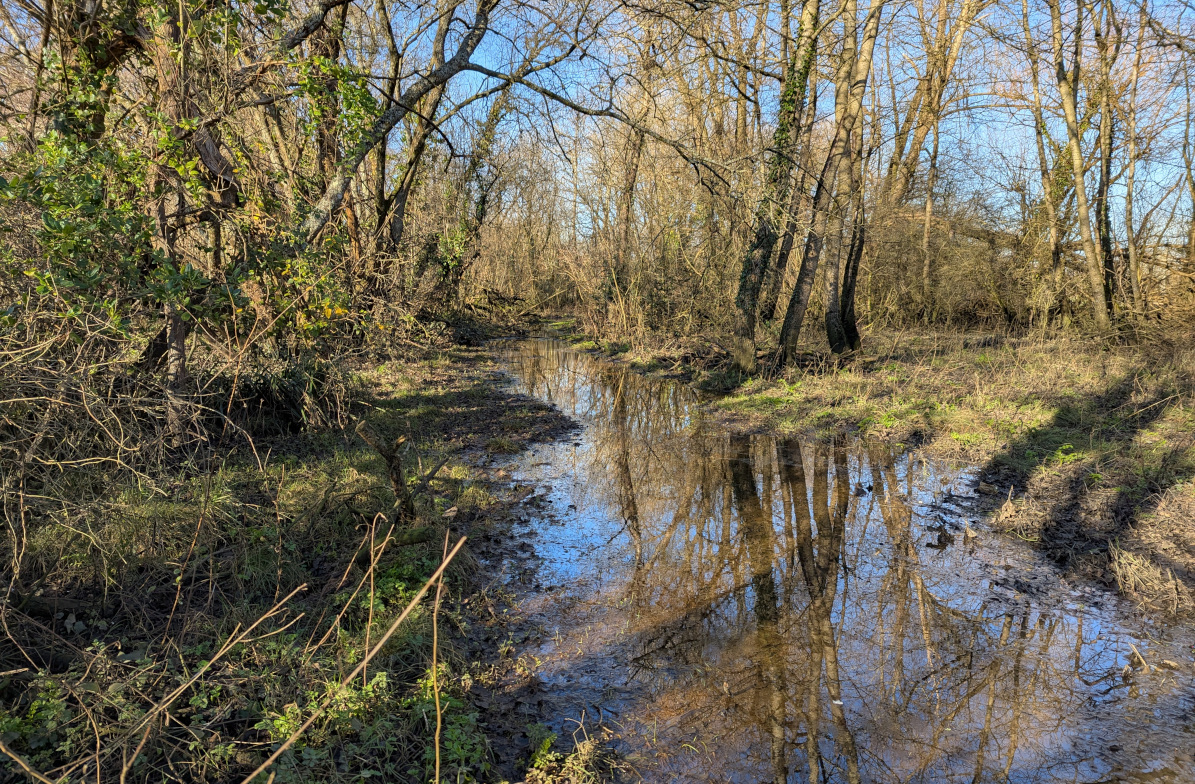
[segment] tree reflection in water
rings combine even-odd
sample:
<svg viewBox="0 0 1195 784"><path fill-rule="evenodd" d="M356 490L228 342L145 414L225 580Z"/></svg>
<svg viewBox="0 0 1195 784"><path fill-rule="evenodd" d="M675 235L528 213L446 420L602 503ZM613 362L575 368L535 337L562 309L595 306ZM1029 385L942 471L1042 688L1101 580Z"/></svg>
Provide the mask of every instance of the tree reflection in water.
<svg viewBox="0 0 1195 784"><path fill-rule="evenodd" d="M548 341L529 341L510 354L510 367L525 392L555 404L587 425L580 447L546 446L525 466L521 478L550 483L565 527L537 532L545 564L589 611L572 627L552 599L542 603L541 621L561 631L543 649L545 683L575 683L568 695L612 720L623 749L647 780L750 781L1083 781L1129 778L1149 767L1158 780L1193 780L1189 748L1195 748L1195 702L1190 681L1122 672L1129 661L1132 623L1114 610L1080 610L1054 579L1054 595L1027 596L998 587L1013 575L1042 567L1029 551L992 536L972 542L927 534L952 522L935 500L963 482L957 473L886 446L843 440L828 444L728 434L698 416L695 397L678 384L638 376ZM1136 727L1132 745L1119 739L1122 726ZM1155 642L1158 657L1179 646Z"/></svg>

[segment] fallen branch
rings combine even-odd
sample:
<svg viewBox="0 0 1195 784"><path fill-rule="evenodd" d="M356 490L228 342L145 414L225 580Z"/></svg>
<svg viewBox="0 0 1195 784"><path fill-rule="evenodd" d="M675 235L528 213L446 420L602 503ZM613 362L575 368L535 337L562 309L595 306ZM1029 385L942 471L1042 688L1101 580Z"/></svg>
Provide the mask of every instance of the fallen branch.
<svg viewBox="0 0 1195 784"><path fill-rule="evenodd" d="M401 547L424 543L431 539L436 530L431 525L412 529L392 535L383 541L385 545ZM368 550L359 550L354 561L359 566L367 566L372 558Z"/></svg>
<svg viewBox="0 0 1195 784"><path fill-rule="evenodd" d="M430 482L435 476L447 463L451 456L446 456L418 482L411 494L416 495L427 489Z"/></svg>
<svg viewBox="0 0 1195 784"><path fill-rule="evenodd" d="M362 421L355 427L355 432L384 459L396 501L395 507L400 511L400 521L410 522L415 519L413 496L407 487L399 450L406 439L404 435L399 437L388 448L371 429L366 422Z"/></svg>

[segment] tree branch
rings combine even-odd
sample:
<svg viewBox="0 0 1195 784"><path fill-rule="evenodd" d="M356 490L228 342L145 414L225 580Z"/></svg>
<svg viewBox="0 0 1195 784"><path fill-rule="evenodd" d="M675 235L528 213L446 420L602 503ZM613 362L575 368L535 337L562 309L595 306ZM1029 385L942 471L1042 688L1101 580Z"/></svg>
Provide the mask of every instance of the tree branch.
<svg viewBox="0 0 1195 784"><path fill-rule="evenodd" d="M365 137L346 155L326 189L298 230L298 235L310 242L324 227L341 204L358 167L373 148L387 137L389 133L421 98L435 88L446 83L454 76L470 65L469 60L488 30L490 13L499 0L480 0L474 22L460 43L454 56L411 85L394 104L378 117Z"/></svg>
<svg viewBox="0 0 1195 784"><path fill-rule="evenodd" d="M609 104L607 108L597 109L583 106L553 91L527 80L518 74L504 74L474 63L468 63L466 69L497 79L521 85L582 115L593 117L604 117L616 120L673 149L689 163L706 169L725 184L729 185L726 179L715 170L720 167L724 168L723 164L698 155L690 148L651 129Z"/></svg>

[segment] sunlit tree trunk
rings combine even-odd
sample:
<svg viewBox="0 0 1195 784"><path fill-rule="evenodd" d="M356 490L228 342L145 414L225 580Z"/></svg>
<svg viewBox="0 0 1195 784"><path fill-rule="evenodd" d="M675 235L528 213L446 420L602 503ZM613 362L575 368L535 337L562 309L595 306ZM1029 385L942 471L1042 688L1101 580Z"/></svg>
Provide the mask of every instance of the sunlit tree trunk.
<svg viewBox="0 0 1195 784"><path fill-rule="evenodd" d="M1137 144L1137 99L1144 45L1144 37L1148 22L1147 5L1142 4L1140 14L1134 61L1130 78L1128 102L1126 109L1126 154L1127 158L1125 206L1126 251L1134 314L1139 317L1144 314L1144 307L1136 232L1134 222L1135 176L1138 153Z"/></svg>
<svg viewBox="0 0 1195 784"><path fill-rule="evenodd" d="M490 15L499 0L480 0L473 22L462 31L455 54L450 58L445 59L444 46L459 0L448 0L440 10L440 22L434 46L433 62L427 72L419 76L390 107L381 113L342 158L333 177L302 223L297 227L296 235L309 242L322 230L342 204L350 184L362 162L377 145L385 142L393 128L404 119L414 106L433 90L441 87L470 65L470 58L488 32Z"/></svg>
<svg viewBox="0 0 1195 784"><path fill-rule="evenodd" d="M640 129L631 129L628 148L628 155L623 184L617 203L616 225L618 233L615 250L615 277L624 282L628 277L628 259L634 222L634 212L635 190L638 182L640 163L645 142L645 133Z"/></svg>
<svg viewBox="0 0 1195 784"><path fill-rule="evenodd" d="M867 217L865 199L869 153L864 155L864 114L860 112L853 140L853 155L854 161L851 172L850 239L846 252L840 301L842 326L848 348L855 351L861 348L861 338L858 328L856 312L856 292L860 268L867 239ZM872 118L877 117L873 106ZM875 147L874 137L871 148Z"/></svg>
<svg viewBox="0 0 1195 784"><path fill-rule="evenodd" d="M787 74L780 104L777 125L772 140L765 191L755 215L756 226L752 240L742 260L739 284L735 302L737 311L731 356L736 368L745 372L754 372L756 365L755 329L757 320L759 295L765 272L781 230L782 211L789 201L788 196L795 159L795 142L810 72L814 64L814 42L821 0L804 0L798 36L797 56L787 66Z"/></svg>
<svg viewBox="0 0 1195 784"><path fill-rule="evenodd" d="M853 158L861 140L862 101L855 102L853 79L858 53L857 7L854 0L849 0L844 6L843 45L835 80L836 122L843 123L848 117L852 124L846 154L841 161L844 172L840 172L837 182L845 187L835 187L826 236L825 267L823 275L825 300L825 327L828 341L833 352L840 353L848 349L848 342L841 318L841 267L846 214L858 186Z"/></svg>
<svg viewBox="0 0 1195 784"><path fill-rule="evenodd" d="M487 173L499 126L509 110L510 96L509 86L500 92L492 103L478 135L462 178L462 202L459 206L461 226L463 230L462 252L455 267L449 271L447 283L450 297L459 298L463 277L481 253L480 236L488 214L492 192L498 180L498 172Z"/></svg>
<svg viewBox="0 0 1195 784"><path fill-rule="evenodd" d="M1195 269L1195 157L1192 150L1192 125L1195 118L1195 108L1192 104L1191 87L1191 75L1188 67L1184 67L1184 92L1185 96L1184 129L1182 149L1182 154L1185 170L1183 179L1187 189L1191 210L1191 214L1188 224L1185 259L1188 269Z"/></svg>
<svg viewBox="0 0 1195 784"><path fill-rule="evenodd" d="M1099 59L1099 109L1100 117L1098 136L1099 172L1094 203L1103 271L1104 299L1111 314L1113 308L1116 276L1111 209L1109 194L1112 183L1112 165L1115 116L1113 110L1113 87L1111 70L1118 55L1121 44L1111 4L1105 0L1103 4L1103 20L1096 18L1093 27ZM1108 40L1116 34L1116 40Z"/></svg>
<svg viewBox="0 0 1195 784"><path fill-rule="evenodd" d="M793 248L799 231L804 228L803 220L809 211L810 195L808 189L809 172L813 158L812 134L817 112L817 72L815 68L810 74L807 90L809 97L804 108L796 146L799 151L795 174L795 182L791 191L784 231L780 240L774 263L770 265L761 296L759 311L760 318L769 322L775 318L777 305L784 283Z"/></svg>
<svg viewBox="0 0 1195 784"><path fill-rule="evenodd" d="M861 45L856 41L847 45L853 56L850 65L850 91L844 95L836 95L836 106L844 106L842 113L836 112L835 133L816 186L812 209L813 214L795 287L787 309L781 335L781 348L785 362L791 362L795 356L798 338L811 293L833 207L836 183L849 177L851 161L851 136L855 126L857 114L862 110L863 95L871 68L871 63L884 0L874 0L864 25ZM851 38L856 28L857 3L853 0L845 0L843 8L847 36ZM843 350L846 344L844 335L836 350Z"/></svg>
<svg viewBox="0 0 1195 784"><path fill-rule="evenodd" d="M938 122L935 122L928 174L927 178L923 220L923 228L921 248L922 252L921 291L923 321L928 324L932 320L934 310L932 280L931 228L934 211L934 197L938 174L939 134Z"/></svg>
<svg viewBox="0 0 1195 784"><path fill-rule="evenodd" d="M1041 94L1037 44L1031 30L1027 0L1022 0L1022 26L1030 70L1032 87L1032 116L1034 124L1034 135L1042 193L1041 198L1046 214L1050 247L1051 297L1046 312L1047 318L1057 317L1062 291L1062 254L1058 210L1059 197L1056 193L1055 179L1046 148L1046 131Z"/></svg>
<svg viewBox="0 0 1195 784"><path fill-rule="evenodd" d="M956 9L949 0L939 0L933 35L924 37L923 41L926 55L925 74L918 84L917 92L908 110L911 116L915 109L917 121L910 131L903 125L897 136L898 145L895 149L881 197L884 202L891 205L898 205L904 202L919 164L926 140L938 127L944 107L945 96L968 33L978 13L989 4L990 0L964 0ZM928 29L928 25L922 23L922 30Z"/></svg>
<svg viewBox="0 0 1195 784"><path fill-rule="evenodd" d="M1052 41L1056 79L1066 124L1080 235L1090 287L1093 319L1098 330L1107 331L1110 327L1101 254L1093 230L1090 206L1086 190L1085 167L1082 153L1076 95L1079 82L1082 44L1083 8L1081 1L1076 8L1075 38L1071 71L1067 70L1064 59L1064 47L1060 0L1048 0L1052 25Z"/></svg>

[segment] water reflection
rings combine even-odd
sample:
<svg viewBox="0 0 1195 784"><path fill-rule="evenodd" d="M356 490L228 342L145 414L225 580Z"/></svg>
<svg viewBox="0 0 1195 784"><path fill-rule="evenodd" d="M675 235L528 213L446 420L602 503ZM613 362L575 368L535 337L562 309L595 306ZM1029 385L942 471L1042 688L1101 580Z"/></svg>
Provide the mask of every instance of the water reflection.
<svg viewBox="0 0 1195 784"><path fill-rule="evenodd" d="M585 714L611 727L641 777L650 781L1027 781L1195 780L1195 692L1192 688L1189 640L1143 639L1145 630L1116 607L1092 609L1099 594L1064 585L1032 553L993 536L966 537L961 529L966 475L879 445L856 442L816 443L723 433L699 416L696 401L684 386L644 378L548 341L528 341L510 353L509 364L523 391L555 404L587 425L579 443L543 446L520 468L520 479L546 486L563 525L537 527L537 549L546 557L545 579L561 586L539 597L539 621L553 632L536 653L559 722ZM1149 661L1176 660L1184 671L1136 669L1136 648Z"/></svg>

